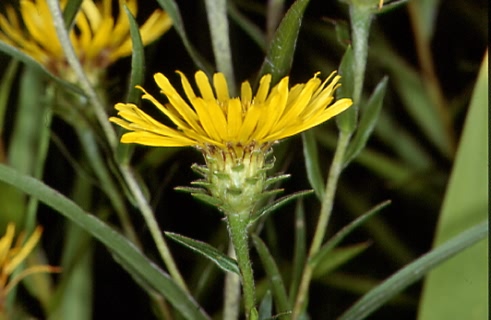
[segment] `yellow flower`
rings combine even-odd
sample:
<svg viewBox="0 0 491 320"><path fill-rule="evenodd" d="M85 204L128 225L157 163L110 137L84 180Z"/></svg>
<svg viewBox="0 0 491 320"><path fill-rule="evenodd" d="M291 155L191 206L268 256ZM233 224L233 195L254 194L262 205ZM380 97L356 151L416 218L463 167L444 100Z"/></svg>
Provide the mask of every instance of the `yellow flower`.
<svg viewBox="0 0 491 320"><path fill-rule="evenodd" d="M183 99L167 78L160 73L155 74L154 78L161 91L169 100L168 104L161 103L142 88L143 98L152 102L177 128L171 127L156 120L133 104L117 103L115 108L119 111L118 115L126 120L115 117L110 118L111 121L130 131L122 136L121 143L136 143L151 146L173 147L178 146L194 146L201 149L212 146L220 149L243 148L253 145L265 145L297 134L320 124L342 112L352 104L351 99L341 99L333 103L333 95L339 84L340 76L333 73L323 82L316 75L304 84L298 84L289 90L289 78L285 77L274 87L270 89L271 75L266 75L261 78L259 86L254 96L249 82L242 83L240 97L230 97L225 76L221 73L216 73L213 77L213 87L204 72L198 71L194 76L200 95L196 95L188 79L180 72L181 81L187 100Z"/></svg>
<svg viewBox="0 0 491 320"><path fill-rule="evenodd" d="M113 16L112 0L83 0L81 7L74 21L74 25L69 34L75 50L86 71L91 75L99 72L119 58L130 55L132 49L128 18L127 18L122 4L126 4L135 17L137 13L137 0L119 0L119 14L115 20ZM70 73L67 69L67 63L56 32L46 0L20 0L20 20L13 6L5 6L5 15L0 14L0 40L21 50L35 59L55 74L70 79ZM155 10L140 29L143 44L145 45L157 39L171 27L172 22L166 13L161 10ZM67 0L59 0L62 7L66 6Z"/></svg>
<svg viewBox="0 0 491 320"><path fill-rule="evenodd" d="M28 239L24 243L24 235L22 234L18 237L16 242L14 244L15 227L13 223L9 223L4 236L0 240L0 313L3 309L3 303L9 291L19 283L22 279L31 274L42 272L59 272L59 268L45 265L39 265L28 267L11 279L9 278L15 270L27 257L32 251L39 241L42 231L38 226Z"/></svg>
<svg viewBox="0 0 491 320"><path fill-rule="evenodd" d="M266 75L261 78L258 88L254 96L249 82L242 83L240 97L230 97L225 76L221 73L216 73L213 77L213 87L204 72L198 71L194 76L200 95L196 94L187 78L180 71L181 82L187 101L182 97L163 74L157 73L154 78L161 91L168 99L169 103L165 104L160 102L142 88L143 98L152 102L176 127L167 125L156 120L133 104L118 103L115 107L120 117L110 117L111 121L130 131L122 136L121 142L165 147L194 146L204 154L206 165L193 167L206 178L195 183L205 188L189 190L197 197L219 207L225 214L235 214L242 213L248 217L269 184L265 173L273 164L267 160L272 144L277 141L297 134L318 125L335 116L352 105L351 99L341 99L333 103L334 99L333 95L339 84L340 77L334 73L324 81L319 80L318 73L306 83L296 85L289 89L289 78L285 77L271 89L271 75Z"/></svg>

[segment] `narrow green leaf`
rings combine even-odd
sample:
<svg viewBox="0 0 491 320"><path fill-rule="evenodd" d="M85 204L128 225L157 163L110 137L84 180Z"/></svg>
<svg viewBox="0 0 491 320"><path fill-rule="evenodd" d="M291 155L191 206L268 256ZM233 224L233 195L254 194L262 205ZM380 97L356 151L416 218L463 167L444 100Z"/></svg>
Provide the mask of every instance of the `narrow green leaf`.
<svg viewBox="0 0 491 320"><path fill-rule="evenodd" d="M342 47L347 48L351 41L350 31L350 27L347 21L343 20L334 20L333 22L335 29L336 39L337 41Z"/></svg>
<svg viewBox="0 0 491 320"><path fill-rule="evenodd" d="M324 186L325 184L323 175L320 168L318 152L317 143L314 132L311 130L302 133L303 150L307 175L309 182L311 186L314 190L316 195L319 200L323 198L324 192Z"/></svg>
<svg viewBox="0 0 491 320"><path fill-rule="evenodd" d="M354 230L360 226L374 215L390 204L391 202L390 200L386 200L373 208L356 219L339 231L329 240L325 243L317 253L310 259L309 263L315 266L317 264L348 235Z"/></svg>
<svg viewBox="0 0 491 320"><path fill-rule="evenodd" d="M330 287L331 288L340 290L344 292L352 294L355 296L362 296L375 287L380 284L380 280L372 277L367 276L365 272L361 274L349 273L345 273L341 271L335 271L327 276L316 280L316 282ZM389 300L385 306L391 306L416 308L417 304L417 299L410 293L400 293L390 300Z"/></svg>
<svg viewBox="0 0 491 320"><path fill-rule="evenodd" d="M18 93L19 102L16 111L16 116L10 141L9 146L8 158L13 167L23 173L32 175L37 161L36 157L34 156L37 152L37 148L40 134L43 130L45 125L42 120L46 109L50 107L43 103L45 86L43 83L43 78L38 69L27 67L21 72L20 79L20 85Z"/></svg>
<svg viewBox="0 0 491 320"><path fill-rule="evenodd" d="M418 27L421 32L421 36L429 43L433 37L436 24L438 20L437 18L442 0L414 0L409 3L408 6L415 6L416 13L413 18L418 19L413 23L416 23ZM404 3L407 1L396 1L395 5L399 5ZM392 2L389 6L391 7Z"/></svg>
<svg viewBox="0 0 491 320"><path fill-rule="evenodd" d="M440 214L435 239L436 246L480 221L484 220L489 214L489 178L488 129L489 112L488 101L488 57L485 56L473 93L459 146ZM420 307L418 319L424 320L437 319L464 319L469 320L488 319L488 310L489 297L488 292L489 278L488 242L482 242L458 256L450 260L430 273L426 280Z"/></svg>
<svg viewBox="0 0 491 320"><path fill-rule="evenodd" d="M88 232L106 246L117 256L119 261L129 270L133 271L135 276L145 281L146 285L165 297L185 318L190 319L204 320L209 318L191 296L184 292L169 276L150 261L133 245L125 238L96 217L91 215L86 212L73 202L58 192L39 181L28 176L19 173L10 167L0 164L0 180L16 187L26 193L37 198L48 206L52 208Z"/></svg>
<svg viewBox="0 0 491 320"><path fill-rule="evenodd" d="M306 238L306 230L305 213L302 199L298 199L295 211L295 235L294 250L292 266L292 277L289 290L290 305L293 305L295 299L297 295L298 289L302 276L306 260L307 253Z"/></svg>
<svg viewBox="0 0 491 320"><path fill-rule="evenodd" d="M8 104L9 98L12 92L11 90L13 82L15 78L16 72L17 74L19 64L17 60L12 59L9 63L7 68L4 70L2 78L0 84L0 137L3 135L5 116Z"/></svg>
<svg viewBox="0 0 491 320"><path fill-rule="evenodd" d="M84 0L69 0L63 10L63 18L65 22L66 29L70 29L83 1Z"/></svg>
<svg viewBox="0 0 491 320"><path fill-rule="evenodd" d="M354 69L354 54L351 46L348 46L344 54L339 67L339 75L342 77L340 81L342 85L337 89L336 94L336 98L353 98L355 78ZM341 131L350 133L356 129L357 123L357 106L353 106L336 117L336 122L338 127Z"/></svg>
<svg viewBox="0 0 491 320"><path fill-rule="evenodd" d="M367 103L363 106L362 115L356 132L346 152L344 161L346 166L363 150L377 123L382 107L388 81L388 77L386 75L378 84Z"/></svg>
<svg viewBox="0 0 491 320"><path fill-rule="evenodd" d="M218 267L227 272L237 273L239 276L240 272L236 261L217 249L208 244L201 241L195 240L175 233L169 232L165 232L166 236L194 251L202 255L206 258L215 263Z"/></svg>
<svg viewBox="0 0 491 320"><path fill-rule="evenodd" d="M276 305L276 309L278 313L289 311L291 310L291 308L283 281L277 265L274 259L268 249L265 243L256 235L252 233L251 237L258 253L266 273L271 285L272 294Z"/></svg>
<svg viewBox="0 0 491 320"><path fill-rule="evenodd" d="M138 238L134 230L126 208L124 194L121 190L121 187L125 184L118 184L117 180L115 180L115 176L111 174L110 165L103 155L97 143L97 138L92 130L88 129L81 120L75 124L76 131L89 164L99 182L98 186L108 198L117 215L126 236L135 243L138 243Z"/></svg>
<svg viewBox="0 0 491 320"><path fill-rule="evenodd" d="M354 258L366 250L370 246L371 242L365 242L363 243L337 248L326 253L322 256L318 256L318 261L315 265L313 274L313 278L319 278L324 276L337 269L342 265L346 263Z"/></svg>
<svg viewBox="0 0 491 320"><path fill-rule="evenodd" d="M276 200L272 203L262 208L256 212L251 220L250 225L254 224L257 220L266 215L279 208L289 202L300 197L310 194L314 191L310 190L306 190L308 191L302 191L291 194L283 197Z"/></svg>
<svg viewBox="0 0 491 320"><path fill-rule="evenodd" d="M93 303L92 303L94 279L93 274L93 253L95 246L89 245L85 245L81 251L77 251L80 247L80 243L76 243L77 247L73 247L75 255L72 266L67 269L63 268L63 289L58 292L60 300L60 306L51 312L49 319L59 319L88 320L92 318L93 310ZM71 226L68 230L73 232L75 228L79 229L75 233L77 237L88 238L87 233L81 235L80 228ZM77 241L72 238L68 231L67 234L73 245ZM82 239L88 244L94 244L86 239ZM65 249L64 254L69 250Z"/></svg>
<svg viewBox="0 0 491 320"><path fill-rule="evenodd" d="M0 50L10 56L21 61L32 68L40 71L51 79L55 81L63 87L71 91L80 95L84 95L84 93L79 87L60 78L52 73L42 65L34 59L16 48L7 44L4 42L0 41Z"/></svg>
<svg viewBox="0 0 491 320"><path fill-rule="evenodd" d="M265 52L267 49L267 42L262 30L258 26L252 22L238 10L236 6L231 0L227 2L228 13L233 21L240 27L241 27L246 34L249 35L252 40Z"/></svg>
<svg viewBox="0 0 491 320"><path fill-rule="evenodd" d="M297 0L290 8L285 15L280 24L269 47L268 51L260 71L258 79L260 79L264 74L272 74L272 84L276 84L280 79L289 73L292 63L297 40L304 12L310 0Z"/></svg>
<svg viewBox="0 0 491 320"><path fill-rule="evenodd" d="M407 64L400 56L395 53L393 48L387 43L380 39L376 39L379 41L373 43L369 54L373 54L373 52L384 52L384 58L379 61L388 71L391 81L402 101L402 105L406 110L409 116L413 119L424 135L444 156L451 157L451 145L439 115L430 97L424 80L419 72ZM374 59L379 59L379 56L370 56Z"/></svg>
<svg viewBox="0 0 491 320"><path fill-rule="evenodd" d="M434 163L434 159L428 151L421 143L420 139L413 133L411 128L401 126L400 120L398 115L381 110L381 113L374 131L374 135L395 153L395 158L400 159L407 167L417 169L415 170L423 171L431 167L437 167Z"/></svg>
<svg viewBox="0 0 491 320"><path fill-rule="evenodd" d="M488 234L488 226L489 222L486 218L486 221L466 230L442 245L434 249L398 271L378 286L366 294L338 318L340 320L356 320L363 319L369 315L406 288L424 276L426 273L446 260L468 248L481 240L486 238Z"/></svg>
<svg viewBox="0 0 491 320"><path fill-rule="evenodd" d="M272 318L272 314L273 306L271 291L267 290L262 300L261 301L258 312L259 314L259 320L267 320Z"/></svg>
<svg viewBox="0 0 491 320"><path fill-rule="evenodd" d="M135 88L136 85L142 85L143 83L145 72L145 65L144 48L141 37L138 24L137 23L131 12L125 4L124 9L129 22L132 47L131 69L130 82L129 81L128 95L126 101L130 103L138 104L140 100L141 95L141 91Z"/></svg>
<svg viewBox="0 0 491 320"><path fill-rule="evenodd" d="M131 69L130 79L127 93L126 102L138 105L141 97L141 91L135 87L138 85L143 85L145 72L145 62L144 49L138 25L131 12L125 4L124 9L129 22L132 46ZM124 164L129 164L135 145L133 144L124 144L120 143L117 147L117 162Z"/></svg>
<svg viewBox="0 0 491 320"><path fill-rule="evenodd" d="M206 61L194 47L189 40L186 33L180 12L178 6L174 0L156 0L160 5L169 15L173 21L173 25L181 39L188 53L198 68L202 70L210 77L213 73L213 69L210 64Z"/></svg>

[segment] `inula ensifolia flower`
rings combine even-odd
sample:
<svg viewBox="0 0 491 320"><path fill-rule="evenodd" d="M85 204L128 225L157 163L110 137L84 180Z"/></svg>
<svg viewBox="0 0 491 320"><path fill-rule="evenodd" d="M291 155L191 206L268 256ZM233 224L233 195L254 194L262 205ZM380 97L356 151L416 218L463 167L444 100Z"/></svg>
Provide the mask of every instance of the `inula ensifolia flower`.
<svg viewBox="0 0 491 320"><path fill-rule="evenodd" d="M349 98L334 100L334 92L339 86L340 76L333 73L322 82L316 73L308 82L289 87L289 77L283 77L276 86L271 86L271 75L264 75L261 79L255 95L249 82L242 83L239 97L230 97L225 76L221 73L214 73L212 84L204 72L198 71L195 75L195 80L199 93L195 92L191 84L184 74L178 72L185 98L181 95L164 75L160 73L155 74L154 78L161 91L168 98L168 103L162 103L142 88L144 99L153 103L174 125L162 124L132 103L119 103L115 105L120 117L111 117L111 121L130 131L122 135L121 142L164 147L193 146L203 153L207 166L199 169L206 179L197 183L207 188L210 196L214 198L217 205L225 212L239 212L250 211L266 186L267 155L275 142L302 132L318 125L335 116L351 106L352 102Z"/></svg>
<svg viewBox="0 0 491 320"><path fill-rule="evenodd" d="M113 16L113 0L83 0L80 9L75 18L73 26L69 33L72 44L86 72L91 79L97 79L97 75L109 65L120 58L130 55L132 50L132 45L128 18L126 16L123 5L126 5L135 17L137 13L137 0L118 0L118 17ZM20 15L12 5L5 5L5 14L0 14L0 40L19 49L36 60L53 73L71 81L74 74L69 70L63 50L60 44L46 0L20 0ZM171 27L172 21L163 10L155 10L140 28L142 41L144 46L157 39ZM66 6L67 0L59 0L62 8Z"/></svg>
<svg viewBox="0 0 491 320"><path fill-rule="evenodd" d="M23 271L12 277L12 275L18 266L23 263L36 246L40 239L42 231L40 227L37 227L27 240L22 232L14 243L15 231L15 226L13 223L9 223L4 234L0 239L0 317L4 311L4 302L10 290L14 287L24 278L30 274L44 272L59 272L59 268L46 265L36 265L26 267Z"/></svg>

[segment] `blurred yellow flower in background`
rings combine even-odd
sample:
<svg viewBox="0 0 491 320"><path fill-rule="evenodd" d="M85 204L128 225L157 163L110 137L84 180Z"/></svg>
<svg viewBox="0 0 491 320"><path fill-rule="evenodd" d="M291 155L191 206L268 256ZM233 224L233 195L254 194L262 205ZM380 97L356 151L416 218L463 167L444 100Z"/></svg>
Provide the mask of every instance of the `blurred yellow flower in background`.
<svg viewBox="0 0 491 320"><path fill-rule="evenodd" d="M79 11L76 16L69 34L74 48L89 77L93 79L109 65L120 58L131 54L132 48L128 18L125 15L123 4L127 6L135 17L137 13L137 0L118 0L119 12L116 20L113 16L112 0L83 0ZM0 14L0 40L19 49L32 57L53 73L68 80L73 80L57 35L46 0L20 0L20 16L11 5L5 6L5 14ZM171 27L172 22L169 16L162 10L155 10L140 28L140 32L143 44L148 44L157 39ZM61 0L60 4L63 9L66 5L67 0Z"/></svg>
<svg viewBox="0 0 491 320"><path fill-rule="evenodd" d="M60 268L47 265L41 265L29 266L13 277L11 276L19 265L26 260L28 256L33 250L39 241L42 233L41 227L37 227L35 230L27 240L25 238L25 234L21 233L14 243L15 229L15 225L9 222L4 235L0 240L0 314L3 310L3 304L8 293L25 277L34 273L47 272L59 272Z"/></svg>

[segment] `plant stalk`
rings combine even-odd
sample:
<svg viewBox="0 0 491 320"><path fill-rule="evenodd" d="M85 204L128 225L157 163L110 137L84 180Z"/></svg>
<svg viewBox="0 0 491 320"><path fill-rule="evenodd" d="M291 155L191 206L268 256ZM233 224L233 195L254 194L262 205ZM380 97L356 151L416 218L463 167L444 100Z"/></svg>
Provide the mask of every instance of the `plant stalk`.
<svg viewBox="0 0 491 320"><path fill-rule="evenodd" d="M236 273L227 272L225 276L224 301L223 320L235 320L239 319L239 309L241 294L240 278ZM228 254L231 258L236 259L234 248L232 243L229 244Z"/></svg>
<svg viewBox="0 0 491 320"><path fill-rule="evenodd" d="M150 206L142 191L138 185L130 167L125 165L121 165L120 169L129 189L135 198L138 207L150 231L151 235L164 262L171 276L176 282L185 292L190 293L182 276L179 271L160 229Z"/></svg>
<svg viewBox="0 0 491 320"><path fill-rule="evenodd" d="M337 145L334 157L329 172L325 192L322 201L320 213L312 243L310 247L307 262L303 273L293 311L292 318L294 320L298 319L303 311L306 299L308 295L308 291L313 272L314 266L308 262L319 250L324 239L328 223L332 212L338 181L342 171L344 163L344 156L350 141L351 134L340 131Z"/></svg>
<svg viewBox="0 0 491 320"><path fill-rule="evenodd" d="M80 85L87 96L93 108L96 117L101 127L112 150L115 151L118 141L116 134L108 120L104 105L99 98L88 78L79 59L76 54L65 26L65 24L61 10L59 0L47 0L47 1L59 41L66 57L68 63L77 76Z"/></svg>
<svg viewBox="0 0 491 320"><path fill-rule="evenodd" d="M248 235L248 229L247 229L250 218L250 212L231 213L227 213L227 220L230 237L234 247L241 276L244 304L246 319L251 320L257 319L257 311L255 307L255 286L253 272L249 254Z"/></svg>
<svg viewBox="0 0 491 320"><path fill-rule="evenodd" d="M229 91L232 96L236 95L235 80L232 59L231 49L229 35L229 31L227 13L227 0L205 0L208 21L211 35L213 51L214 53L216 66L218 71L223 73L227 79Z"/></svg>

